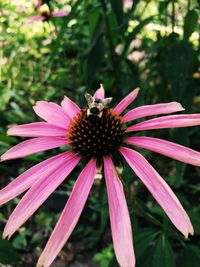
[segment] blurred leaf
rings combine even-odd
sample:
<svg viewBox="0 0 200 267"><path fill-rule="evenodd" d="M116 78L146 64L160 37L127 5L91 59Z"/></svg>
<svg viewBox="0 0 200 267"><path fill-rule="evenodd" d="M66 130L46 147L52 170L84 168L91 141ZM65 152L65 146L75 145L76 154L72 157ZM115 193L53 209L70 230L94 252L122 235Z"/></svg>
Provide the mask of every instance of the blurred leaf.
<svg viewBox="0 0 200 267"><path fill-rule="evenodd" d="M114 0L110 0L111 5L117 20L119 26L122 25L123 21L123 1L121 0L116 1Z"/></svg>
<svg viewBox="0 0 200 267"><path fill-rule="evenodd" d="M181 256L182 256L180 262L180 266L183 267L199 267L200 259L200 251L199 247L193 245L189 245L184 248L184 249Z"/></svg>
<svg viewBox="0 0 200 267"><path fill-rule="evenodd" d="M20 261L20 256L17 251L13 246L11 242L7 240L3 240L0 236L0 262L4 264L15 264Z"/></svg>
<svg viewBox="0 0 200 267"><path fill-rule="evenodd" d="M109 267L119 267L119 265L117 261L116 256L114 255L108 266Z"/></svg>
<svg viewBox="0 0 200 267"><path fill-rule="evenodd" d="M27 240L31 235L32 234L30 230L25 228L26 227L21 227L19 231L19 234L14 237L13 242L12 241L14 247L18 249L24 249L24 251L27 247Z"/></svg>
<svg viewBox="0 0 200 267"><path fill-rule="evenodd" d="M199 18L197 11L193 10L189 10L186 15L184 21L184 39L188 40L192 33L194 32L198 22L198 16Z"/></svg>
<svg viewBox="0 0 200 267"><path fill-rule="evenodd" d="M94 31L100 16L100 11L101 11L100 7L96 7L92 9L88 14L88 19L89 27L90 37L91 39L94 33Z"/></svg>
<svg viewBox="0 0 200 267"><path fill-rule="evenodd" d="M184 146L189 146L189 143L188 132L187 128L183 128L185 129L171 129L170 132L171 137L173 142L177 143ZM186 164L182 163L184 162L174 161L174 164L176 167L175 179L170 179L170 184L176 187L180 186L182 183L183 176L186 168Z"/></svg>
<svg viewBox="0 0 200 267"><path fill-rule="evenodd" d="M172 96L174 100L181 102L184 107L190 109L192 105L194 90L190 85L189 83L189 79L192 74L192 73L194 66L194 52L191 45L187 42L186 41L182 41L176 40L170 47L169 52L166 59L166 74L168 78L169 82L170 90Z"/></svg>
<svg viewBox="0 0 200 267"><path fill-rule="evenodd" d="M0 87L1 94L0 95L0 110L4 110L11 97L11 92L9 88L8 87L4 88L3 89L3 85L2 88Z"/></svg>
<svg viewBox="0 0 200 267"><path fill-rule="evenodd" d="M110 267L110 264L109 266L111 259L112 261L113 255L113 247L111 244L105 248L100 252L96 253L93 258L94 261L99 262L100 266L101 267Z"/></svg>
<svg viewBox="0 0 200 267"><path fill-rule="evenodd" d="M167 8L169 3L170 3L170 0L167 0L163 1L159 1L159 13L163 14L161 13L165 12L166 8Z"/></svg>
<svg viewBox="0 0 200 267"><path fill-rule="evenodd" d="M86 81L89 88L94 79L97 71L100 67L102 60L104 56L104 34L102 31L102 27L103 27L102 23L101 19L97 24L96 26L89 50L87 62L87 70Z"/></svg>
<svg viewBox="0 0 200 267"><path fill-rule="evenodd" d="M124 48L122 53L122 57L125 57L126 54L130 44L135 38L137 34L141 32L142 28L154 20L155 16L150 16L152 17L149 17L145 19L144 20L139 22L139 23L133 30L125 39L125 41Z"/></svg>
<svg viewBox="0 0 200 267"><path fill-rule="evenodd" d="M199 234L200 236L200 212L196 211L189 211L188 214L191 220L192 224L194 228L194 232L195 234Z"/></svg>
<svg viewBox="0 0 200 267"><path fill-rule="evenodd" d="M0 141L3 142L7 143L14 144L18 141L17 140L16 138L11 136L7 136L6 134L0 134Z"/></svg>
<svg viewBox="0 0 200 267"><path fill-rule="evenodd" d="M145 251L149 246L150 242L155 238L158 233L154 228L142 228L144 229L139 229L139 233L138 231L135 235L134 233L134 245L136 258L138 258L142 257Z"/></svg>
<svg viewBox="0 0 200 267"><path fill-rule="evenodd" d="M22 233L20 233L14 238L13 242L13 246L18 249L25 249L27 245L26 233L25 235L22 231Z"/></svg>
<svg viewBox="0 0 200 267"><path fill-rule="evenodd" d="M163 234L157 241L153 249L152 253L152 266L155 267L160 267L162 264L162 267L175 267L175 264L174 253L173 253L171 245L165 235Z"/></svg>
<svg viewBox="0 0 200 267"><path fill-rule="evenodd" d="M66 30L66 26L68 22L74 18L78 14L77 9L82 1L83 0L77 0L73 6L72 7L71 11L68 16L64 17L63 21L61 25L61 27L57 35L56 41L54 42L53 47L51 53L51 55L49 59L49 62L53 62L52 61L56 55L59 49L60 49L60 44L62 40L63 42L63 37L64 33Z"/></svg>

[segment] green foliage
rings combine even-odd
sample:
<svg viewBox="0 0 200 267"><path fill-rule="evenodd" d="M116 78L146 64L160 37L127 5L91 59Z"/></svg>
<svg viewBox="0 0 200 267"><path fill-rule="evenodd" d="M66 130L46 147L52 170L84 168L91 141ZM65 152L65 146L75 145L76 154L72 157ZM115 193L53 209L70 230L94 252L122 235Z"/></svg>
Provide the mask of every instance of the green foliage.
<svg viewBox="0 0 200 267"><path fill-rule="evenodd" d="M181 266L185 267L189 267L192 266L197 267L199 266L200 258L200 251L199 247L192 245L188 245L190 246L187 246L183 249L181 257Z"/></svg>
<svg viewBox="0 0 200 267"><path fill-rule="evenodd" d="M189 38L195 30L196 27L198 22L198 12L195 10L189 10L186 15L185 17L184 24L184 37L185 39L189 39Z"/></svg>
<svg viewBox="0 0 200 267"><path fill-rule="evenodd" d="M165 235L163 235L156 241L155 246L152 252L152 266L156 267L160 267L161 262L163 267L175 267L175 260L171 245L167 239Z"/></svg>
<svg viewBox="0 0 200 267"><path fill-rule="evenodd" d="M129 1L115 0L72 0L48 1L53 11L64 7L71 12L65 17L50 17L48 21L43 21L28 23L29 18L37 14L32 1L14 1L2 0L0 4L0 17L1 29L0 44L1 49L0 65L0 154L19 142L19 138L6 136L6 130L9 125L26 123L39 120L31 109L37 100L45 100L59 103L65 94L81 106L85 107L84 91L92 92L99 87L100 82L104 84L107 96L113 96L113 105L137 86L141 86L141 94L130 108L140 105L147 105L161 102L180 101L188 113L198 113L200 108L199 79L198 67L199 63L198 0L163 1L135 0L127 7ZM129 208L133 229L133 238L138 267L176 267L199 266L200 244L199 170L167 158L142 150L143 154L152 164L176 192L181 202L188 212L195 229L195 235L187 240L180 235L129 167L125 168L121 176ZM33 218L28 221L10 241L0 239L0 263L15 266L34 266L34 259L48 238L69 196L81 167L73 172L67 180ZM69 241L75 252L94 259L102 267L118 267L111 243L108 206L104 180L94 185L80 220ZM42 160L56 154L57 149L15 161L4 162L0 164L0 183L2 187L22 172ZM147 131L146 135L173 141L198 150L199 146L200 134L198 127L166 131ZM0 217L1 230L18 199L2 207ZM26 263L23 256L29 254L33 255L32 263ZM114 162L119 162L119 158L115 158ZM120 170L125 166L118 166Z"/></svg>
<svg viewBox="0 0 200 267"><path fill-rule="evenodd" d="M101 267L109 267L110 265L109 266L111 259L112 261L113 255L113 247L114 246L110 245L109 246L105 248L100 252L94 255L93 260L97 262L99 262L100 266Z"/></svg>
<svg viewBox="0 0 200 267"><path fill-rule="evenodd" d="M10 241L6 240L3 240L0 236L0 263L5 264L15 264L19 262L20 260L20 256L16 249L15 249Z"/></svg>

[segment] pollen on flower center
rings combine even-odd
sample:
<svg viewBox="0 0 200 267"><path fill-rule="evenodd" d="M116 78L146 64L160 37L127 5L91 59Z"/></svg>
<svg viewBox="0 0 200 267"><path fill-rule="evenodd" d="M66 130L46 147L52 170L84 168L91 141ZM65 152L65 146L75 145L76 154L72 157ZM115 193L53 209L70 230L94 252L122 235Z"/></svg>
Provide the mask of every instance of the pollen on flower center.
<svg viewBox="0 0 200 267"><path fill-rule="evenodd" d="M120 116L115 112L111 109L105 108L103 111L101 118L94 116L87 116L87 109L82 109L76 116L71 123L69 127L69 133L68 138L72 147L74 151L80 154L87 155L93 157L100 157L109 154L114 151L118 147L119 147L123 140L126 128Z"/></svg>

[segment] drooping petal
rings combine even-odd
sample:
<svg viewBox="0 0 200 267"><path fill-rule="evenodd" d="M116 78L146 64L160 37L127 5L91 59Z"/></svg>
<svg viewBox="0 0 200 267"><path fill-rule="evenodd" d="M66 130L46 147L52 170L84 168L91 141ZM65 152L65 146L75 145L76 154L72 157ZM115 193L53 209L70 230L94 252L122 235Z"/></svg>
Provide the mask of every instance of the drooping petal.
<svg viewBox="0 0 200 267"><path fill-rule="evenodd" d="M187 114L182 114L180 115L173 115L165 116L149 120L136 124L127 128L127 132L137 131L142 130L160 129L167 128L173 128L184 127L195 126L200 125L200 114L191 114L185 115Z"/></svg>
<svg viewBox="0 0 200 267"><path fill-rule="evenodd" d="M53 12L52 13L53 17L63 17L68 15L70 13L65 9L60 9L58 10L57 10Z"/></svg>
<svg viewBox="0 0 200 267"><path fill-rule="evenodd" d="M7 186L0 190L0 205L2 205L12 199L19 195L31 187L37 180L41 178L41 177L48 176L53 172L53 170L57 168L63 160L64 158L67 162L68 157L72 156L72 153L68 152L64 152L64 153L57 155L46 160L32 167L20 175L7 185Z"/></svg>
<svg viewBox="0 0 200 267"><path fill-rule="evenodd" d="M67 130L63 128L44 122L34 122L32 123L12 126L12 127L8 129L7 134L9 135L25 137L31 137L58 136L66 136L67 132Z"/></svg>
<svg viewBox="0 0 200 267"><path fill-rule="evenodd" d="M200 166L200 152L191 149L175 143L164 140L158 138L148 137L143 136L141 137L131 137L126 139L125 143L133 145L153 151L177 160L197 166Z"/></svg>
<svg viewBox="0 0 200 267"><path fill-rule="evenodd" d="M137 88L135 89L127 96L121 100L119 104L117 104L117 105L114 109L114 111L118 113L119 114L121 114L134 100L137 96L139 92L139 90L141 89Z"/></svg>
<svg viewBox="0 0 200 267"><path fill-rule="evenodd" d="M96 160L92 158L84 168L78 178L75 184L71 194L63 211L55 227L47 244L38 261L37 267L46 266L44 267L50 266L54 259L55 259L59 252L67 241L77 223L85 204L91 188L93 183L96 170Z"/></svg>
<svg viewBox="0 0 200 267"><path fill-rule="evenodd" d="M142 155L135 151L131 149L123 147L119 149L122 154L127 162L137 175L142 181L162 208L173 223L180 232L186 237L188 237L188 233L193 234L193 228L189 218L179 201L175 195L167 184L157 172L148 162Z"/></svg>
<svg viewBox="0 0 200 267"><path fill-rule="evenodd" d="M115 253L120 266L127 267L135 267L135 259L133 247L132 234L131 224L128 210L126 202L122 184L118 176L112 161L110 157L104 157L104 169L107 191L108 195L109 209L112 234Z"/></svg>
<svg viewBox="0 0 200 267"><path fill-rule="evenodd" d="M46 121L51 124L61 127L65 129L67 128L71 120L70 118L59 105L55 104L55 103L43 101L38 101L34 107L33 108L35 112L38 116Z"/></svg>
<svg viewBox="0 0 200 267"><path fill-rule="evenodd" d="M133 109L126 113L123 117L123 121L126 122L140 118L148 116L150 116L162 114L167 114L180 111L183 111L184 109L180 103L176 102L172 102L168 103L159 104L151 105L147 105L138 107Z"/></svg>
<svg viewBox="0 0 200 267"><path fill-rule="evenodd" d="M105 97L105 91L103 85L101 84L99 89L94 93L93 97L95 98L104 99Z"/></svg>
<svg viewBox="0 0 200 267"><path fill-rule="evenodd" d="M64 158L62 159L57 169L52 172L48 177L44 176L34 183L34 184L29 190L23 197L9 218L4 230L3 238L5 238L9 235L9 239L17 229L25 222L29 219L29 218L40 206L49 196L63 181L70 173L78 163L80 161L80 157L72 155L71 158L69 156L67 160Z"/></svg>
<svg viewBox="0 0 200 267"><path fill-rule="evenodd" d="M71 119L73 119L73 118L80 110L80 109L77 104L70 99L69 99L66 95L61 103L61 107L62 106L64 110Z"/></svg>
<svg viewBox="0 0 200 267"><path fill-rule="evenodd" d="M63 137L40 137L36 138L33 138L22 142L11 148L2 155L0 159L2 161L20 158L23 157L36 153L40 152L54 148L66 145L68 144L68 141Z"/></svg>

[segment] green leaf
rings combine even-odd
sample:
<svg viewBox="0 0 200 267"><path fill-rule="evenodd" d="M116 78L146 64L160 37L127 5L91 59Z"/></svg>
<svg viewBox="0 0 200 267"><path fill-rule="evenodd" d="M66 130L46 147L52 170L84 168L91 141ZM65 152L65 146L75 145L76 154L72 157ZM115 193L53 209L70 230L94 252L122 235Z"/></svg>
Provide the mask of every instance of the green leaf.
<svg viewBox="0 0 200 267"><path fill-rule="evenodd" d="M141 257L144 253L145 251L148 247L150 243L155 237L157 234L156 230L152 228L148 228L144 229L139 229L139 232L134 235L134 242L135 254L137 259Z"/></svg>
<svg viewBox="0 0 200 267"><path fill-rule="evenodd" d="M194 10L189 10L186 15L185 17L184 24L184 39L188 40L192 34L194 32L198 22L198 13Z"/></svg>
<svg viewBox="0 0 200 267"><path fill-rule="evenodd" d="M111 5L113 10L116 17L117 22L119 26L122 25L123 21L123 1L121 0L110 0Z"/></svg>
<svg viewBox="0 0 200 267"><path fill-rule="evenodd" d="M95 77L95 75L101 64L104 54L104 34L102 30L102 21L100 20L98 24L96 26L89 50L88 58L87 63L87 76L86 80L87 82L87 86L90 87L90 86L93 81Z"/></svg>
<svg viewBox="0 0 200 267"><path fill-rule="evenodd" d="M159 14L163 14L167 8L170 2L170 0L166 0L164 1L160 1L158 2L159 6L158 5Z"/></svg>
<svg viewBox="0 0 200 267"><path fill-rule="evenodd" d="M91 10L88 14L88 18L89 28L90 36L91 38L94 33L95 28L99 20L100 15L100 11L101 11L100 7L95 7L95 8Z"/></svg>
<svg viewBox="0 0 200 267"><path fill-rule="evenodd" d="M20 235L17 235L13 241L13 246L18 249L25 249L27 245L27 242L26 235L22 233L18 234Z"/></svg>
<svg viewBox="0 0 200 267"><path fill-rule="evenodd" d="M113 247L111 244L105 248L100 252L96 253L93 258L93 260L99 262L100 266L101 267L109 267L110 262L113 258Z"/></svg>
<svg viewBox="0 0 200 267"><path fill-rule="evenodd" d="M152 266L155 267L160 267L162 264L162 267L175 267L175 261L174 256L171 245L165 235L163 234L157 241L154 248L152 252Z"/></svg>
<svg viewBox="0 0 200 267"><path fill-rule="evenodd" d="M19 262L20 258L19 254L17 252L14 247L13 247L11 242L7 240L3 240L0 236L0 262L4 264L17 264L15 263Z"/></svg>
<svg viewBox="0 0 200 267"><path fill-rule="evenodd" d="M196 246L192 245L188 245L190 246L185 247L182 253L182 256L180 260L180 266L185 267L199 267L200 259L200 249Z"/></svg>

